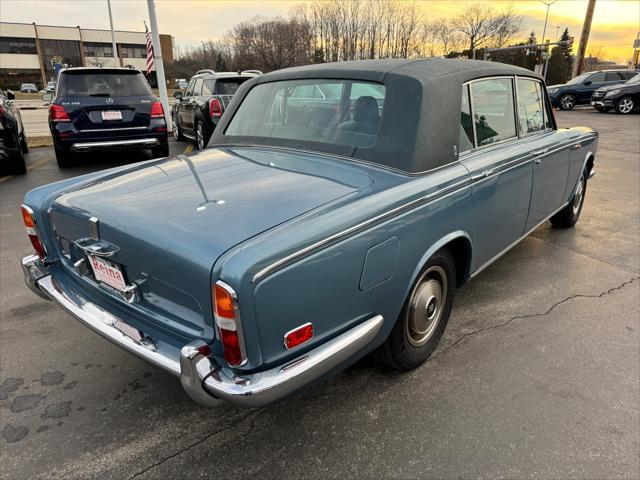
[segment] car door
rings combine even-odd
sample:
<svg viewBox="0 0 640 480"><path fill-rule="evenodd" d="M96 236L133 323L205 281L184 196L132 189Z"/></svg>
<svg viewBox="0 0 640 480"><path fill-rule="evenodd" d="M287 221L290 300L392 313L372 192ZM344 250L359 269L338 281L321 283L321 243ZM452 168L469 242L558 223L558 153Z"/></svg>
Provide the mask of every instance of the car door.
<svg viewBox="0 0 640 480"><path fill-rule="evenodd" d="M185 104L185 122L188 126L188 130L195 133L195 123L196 111L198 107L198 102L197 104L198 97L201 95L203 80L201 77L196 79L193 86L193 90L190 96Z"/></svg>
<svg viewBox="0 0 640 480"><path fill-rule="evenodd" d="M606 85L605 76L605 72L596 72L585 80L578 90L578 103L588 103L590 99L593 92L597 89L601 87Z"/></svg>
<svg viewBox="0 0 640 480"><path fill-rule="evenodd" d="M532 78L517 77L518 116L519 120L520 136L527 140L533 161L531 199L525 231L530 231L561 207L565 192L569 169L570 157L568 147L558 147L560 140L547 102L544 92L544 88L541 82Z"/></svg>
<svg viewBox="0 0 640 480"><path fill-rule="evenodd" d="M462 95L461 126L459 146L461 163L468 169L472 179L474 226L476 239L474 247L474 268L481 268L523 235L529 207L532 177L531 160L526 140L518 138L515 111L513 77L497 77L473 81L465 86Z"/></svg>
<svg viewBox="0 0 640 480"><path fill-rule="evenodd" d="M190 97L192 96L193 88L195 83L195 79L191 79L182 97L176 106L178 119L182 130L190 130L190 127L188 125L188 120L187 109Z"/></svg>

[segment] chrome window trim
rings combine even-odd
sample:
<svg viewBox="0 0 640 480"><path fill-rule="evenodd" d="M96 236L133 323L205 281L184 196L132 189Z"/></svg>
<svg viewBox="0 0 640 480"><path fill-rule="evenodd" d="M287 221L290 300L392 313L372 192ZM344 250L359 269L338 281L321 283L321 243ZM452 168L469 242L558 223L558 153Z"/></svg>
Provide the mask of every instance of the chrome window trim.
<svg viewBox="0 0 640 480"><path fill-rule="evenodd" d="M471 179L468 177L463 180L459 181L439 190L423 196L350 227L322 239L314 243L296 251L270 264L266 267L258 271L252 278L251 283L254 284L272 273L289 265L306 256L321 250L325 247L338 242L354 234L360 233L372 226L383 222L406 212L435 200L456 192L471 185Z"/></svg>

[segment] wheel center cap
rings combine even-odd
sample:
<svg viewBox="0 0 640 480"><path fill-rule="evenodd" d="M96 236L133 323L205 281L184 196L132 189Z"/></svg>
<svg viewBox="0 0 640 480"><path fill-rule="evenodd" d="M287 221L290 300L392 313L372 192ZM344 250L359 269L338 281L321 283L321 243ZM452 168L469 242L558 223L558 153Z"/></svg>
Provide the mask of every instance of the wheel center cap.
<svg viewBox="0 0 640 480"><path fill-rule="evenodd" d="M432 298L427 304L426 309L426 314L428 319L432 318L435 312L437 304L436 298Z"/></svg>

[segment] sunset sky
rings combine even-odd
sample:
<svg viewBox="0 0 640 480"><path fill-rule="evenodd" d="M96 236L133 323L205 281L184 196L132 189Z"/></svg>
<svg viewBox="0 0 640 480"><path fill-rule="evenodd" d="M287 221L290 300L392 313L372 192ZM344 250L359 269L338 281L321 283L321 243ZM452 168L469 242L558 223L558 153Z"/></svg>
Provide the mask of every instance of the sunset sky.
<svg viewBox="0 0 640 480"><path fill-rule="evenodd" d="M285 15L291 7L304 1L266 0L262 1L248 0L156 0L157 12L160 31L174 36L176 45L198 45L203 40L220 38L235 23L257 16ZM109 28L106 0L0 0L0 20L5 21L74 26L79 25L86 28ZM640 28L640 0L597 0L596 8L587 53L601 53L599 57L625 63L632 56L632 44ZM588 0L558 0L550 9L546 38L554 40L558 26L560 33L566 26L575 37L577 46ZM143 0L112 0L115 28L123 30L144 30L143 20L147 19L147 3ZM540 41L542 33L546 8L539 0L522 0L510 1L494 0L487 3L499 8L511 5L524 17L525 32L533 30ZM470 3L464 0L452 1L424 1L419 2L427 18L433 19L450 17Z"/></svg>

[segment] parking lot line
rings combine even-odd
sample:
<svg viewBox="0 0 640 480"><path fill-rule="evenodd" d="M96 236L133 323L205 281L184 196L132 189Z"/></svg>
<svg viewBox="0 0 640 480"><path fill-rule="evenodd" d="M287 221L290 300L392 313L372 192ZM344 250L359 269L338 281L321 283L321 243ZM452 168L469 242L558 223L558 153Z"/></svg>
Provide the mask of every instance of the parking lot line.
<svg viewBox="0 0 640 480"><path fill-rule="evenodd" d="M188 144L184 151L183 150L183 154L187 154L192 152L193 150L193 144Z"/></svg>

